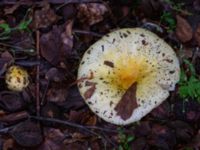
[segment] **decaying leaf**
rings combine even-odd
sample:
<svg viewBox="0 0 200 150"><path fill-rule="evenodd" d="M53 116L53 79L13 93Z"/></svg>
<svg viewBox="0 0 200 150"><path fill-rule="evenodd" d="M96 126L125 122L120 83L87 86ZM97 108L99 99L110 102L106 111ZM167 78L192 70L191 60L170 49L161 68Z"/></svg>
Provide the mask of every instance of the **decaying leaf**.
<svg viewBox="0 0 200 150"><path fill-rule="evenodd" d="M193 33L192 28L186 19L182 18L181 16L177 15L176 18L177 22L176 31L176 35L180 41L184 43L190 41L192 39Z"/></svg>
<svg viewBox="0 0 200 150"><path fill-rule="evenodd" d="M133 83L135 84L132 84L122 97L122 98L118 104L116 105L115 109L117 113L117 115L119 115L123 120L127 120L132 114L135 108L137 108L138 104L137 105L136 97L137 83Z"/></svg>
<svg viewBox="0 0 200 150"><path fill-rule="evenodd" d="M93 25L103 20L103 16L107 11L108 13L108 11L107 7L103 4L93 3L89 3L91 4L79 4L77 8L78 9L78 13L77 15L81 22L84 23L85 23L89 25Z"/></svg>

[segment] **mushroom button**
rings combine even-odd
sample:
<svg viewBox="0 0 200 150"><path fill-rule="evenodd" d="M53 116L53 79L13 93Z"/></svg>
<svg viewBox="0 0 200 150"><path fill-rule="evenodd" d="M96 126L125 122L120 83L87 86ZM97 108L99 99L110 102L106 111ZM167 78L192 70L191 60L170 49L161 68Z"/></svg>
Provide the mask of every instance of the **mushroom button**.
<svg viewBox="0 0 200 150"><path fill-rule="evenodd" d="M19 91L21 91L28 86L29 82L29 77L27 71L22 68L18 66L12 66L9 68L8 69L6 73L6 77L5 78L8 89L15 91L21 92Z"/></svg>
<svg viewBox="0 0 200 150"><path fill-rule="evenodd" d="M82 86L79 86L79 90L85 101L94 113L98 111L98 116L108 122L120 125L125 125L139 120L146 115L153 109L162 103L169 95L169 91L173 91L175 89L175 85L179 80L180 68L178 60L174 51L166 42L153 33L147 30L139 28L127 28L114 31L93 44L85 53L81 61L85 64L80 64L78 72L78 78ZM92 78L89 74L93 74ZM88 104L92 103L92 105Z"/></svg>

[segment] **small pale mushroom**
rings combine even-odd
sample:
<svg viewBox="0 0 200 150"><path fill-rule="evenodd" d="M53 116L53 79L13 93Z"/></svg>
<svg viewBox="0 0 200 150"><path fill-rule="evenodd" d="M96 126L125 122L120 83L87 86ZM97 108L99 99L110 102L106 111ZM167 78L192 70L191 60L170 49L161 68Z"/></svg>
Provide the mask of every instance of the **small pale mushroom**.
<svg viewBox="0 0 200 150"><path fill-rule="evenodd" d="M14 65L10 67L9 67L6 73L5 79L8 89L10 89L10 90L19 92L26 88L28 86L29 82L29 76L26 70L19 66Z"/></svg>
<svg viewBox="0 0 200 150"><path fill-rule="evenodd" d="M80 63L78 74L78 87L81 94L85 101L93 112L99 116L99 117L108 122L119 125L126 125L138 121L163 102L169 95L169 91L173 91L175 89L175 85L179 80L180 68L178 58L173 50L166 42L150 31L140 28L127 28L123 29L117 30L106 35L90 47L85 53Z"/></svg>

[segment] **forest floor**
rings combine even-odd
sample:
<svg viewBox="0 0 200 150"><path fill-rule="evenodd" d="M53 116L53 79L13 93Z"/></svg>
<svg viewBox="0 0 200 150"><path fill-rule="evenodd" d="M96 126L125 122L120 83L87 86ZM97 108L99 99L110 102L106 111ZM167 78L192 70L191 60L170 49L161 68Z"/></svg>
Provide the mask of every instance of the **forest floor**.
<svg viewBox="0 0 200 150"><path fill-rule="evenodd" d="M112 150L110 149L122 150L200 150L200 145L200 37L200 0L194 0L79 0L57 0L39 1L23 0L19 1L15 0L0 0L0 7L0 122L0 150L69 150ZM104 35L114 30L127 27L129 28L140 27L145 28L157 34L168 43L175 51L179 59L181 67L181 79L177 85L175 91L171 92L167 100L138 122L127 126L117 126L106 122L101 119L92 112L85 103L78 90L76 83L79 63L84 53L90 46ZM5 82L5 75L8 68L14 64L23 67L28 71L30 82L27 88L20 92L14 92L8 89Z"/></svg>

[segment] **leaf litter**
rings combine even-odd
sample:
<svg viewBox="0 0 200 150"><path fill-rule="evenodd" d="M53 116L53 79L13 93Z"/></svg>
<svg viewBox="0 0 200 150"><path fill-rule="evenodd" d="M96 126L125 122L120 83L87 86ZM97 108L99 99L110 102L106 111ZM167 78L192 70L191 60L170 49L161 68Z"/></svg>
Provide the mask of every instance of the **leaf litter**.
<svg viewBox="0 0 200 150"><path fill-rule="evenodd" d="M19 150L28 148L39 150L90 149L117 149L126 145L119 142L119 137L117 126L107 123L96 116L91 112L85 104L76 86L77 69L81 58L85 50L103 35L117 28L130 27L142 27L147 28L158 34L171 44L178 54L185 53L179 57L181 63L186 58L190 61L196 70L196 78L199 79L200 57L198 49L200 45L200 34L199 20L191 21L188 11L196 16L199 9L199 0L194 0L189 4L187 0L182 1L185 7L179 7L179 2L144 0L142 2L114 0L101 1L83 0L82 3L76 1L64 4L63 2L59 1L28 3L14 1L11 3L8 1L0 2L0 45L0 113L0 133L5 133L0 138L0 149L10 149ZM161 149L168 150L174 149L199 148L199 135L200 105L195 99L189 98L185 100L179 96L177 91L179 86L163 104L162 104L155 109L138 123L123 127L125 130L124 134L132 134L136 137L129 144L128 148L139 150ZM13 93L7 90L4 79L5 72L10 65L17 63L24 66L28 70L31 80L29 87L22 92L18 93ZM32 115L36 117L36 98L39 96L42 102L41 104L40 115L46 118L51 118L52 122L42 121L30 119ZM130 105L129 112L125 114L120 113L124 107L124 103L130 103L130 100L124 98L120 104L116 108L123 118L127 119L137 104ZM36 79L37 72L35 67L40 65L40 89L39 94L35 95ZM41 59L38 60L36 54L36 45L37 43L35 35L36 30L40 32L39 41ZM77 123L73 126L68 126L54 121L57 119L72 123ZM95 89L95 84L91 84L90 97ZM187 76L190 77L187 66L183 68ZM173 21L174 28L169 31L170 25L169 21ZM93 127L92 131L85 130L88 126ZM129 92L134 97L134 88ZM30 24L26 21L30 19ZM194 49L198 50L194 54ZM186 54L189 50L190 54ZM126 93L123 97L127 97ZM75 125L83 125L80 127Z"/></svg>

